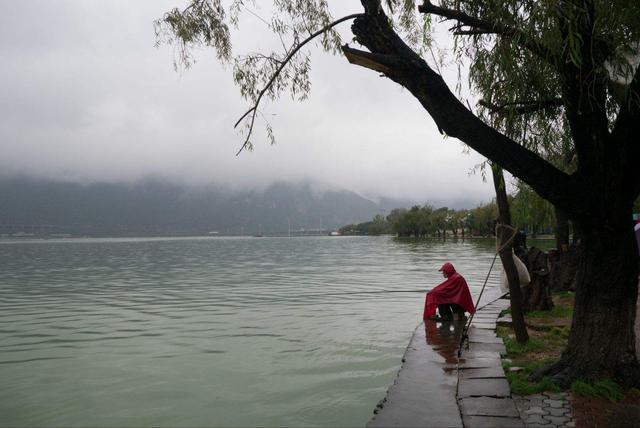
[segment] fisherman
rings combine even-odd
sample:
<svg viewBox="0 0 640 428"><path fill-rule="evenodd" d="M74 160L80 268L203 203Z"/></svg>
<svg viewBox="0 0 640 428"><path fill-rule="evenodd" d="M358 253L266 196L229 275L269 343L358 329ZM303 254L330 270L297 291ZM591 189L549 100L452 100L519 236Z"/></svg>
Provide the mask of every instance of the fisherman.
<svg viewBox="0 0 640 428"><path fill-rule="evenodd" d="M457 272L452 264L447 262L439 269L443 274L446 280L428 292L426 296L425 305L423 316L424 320L430 319L438 321L448 321L453 320L454 311L460 318L464 319L464 312L474 313L475 309L469 289L466 280ZM440 317L435 317L437 307Z"/></svg>

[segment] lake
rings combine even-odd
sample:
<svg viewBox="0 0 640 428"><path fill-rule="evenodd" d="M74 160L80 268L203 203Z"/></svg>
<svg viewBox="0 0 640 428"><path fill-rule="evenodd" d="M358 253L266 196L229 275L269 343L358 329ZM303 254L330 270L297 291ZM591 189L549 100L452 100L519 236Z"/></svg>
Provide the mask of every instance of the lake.
<svg viewBox="0 0 640 428"><path fill-rule="evenodd" d="M476 297L493 259L494 241L403 241L388 237L336 237L266 238L76 239L36 241L0 241L0 425L21 426L364 426L394 380L413 330L421 321L425 291L443 280L437 269L448 260L465 276ZM498 286L499 272L492 273L488 286Z"/></svg>

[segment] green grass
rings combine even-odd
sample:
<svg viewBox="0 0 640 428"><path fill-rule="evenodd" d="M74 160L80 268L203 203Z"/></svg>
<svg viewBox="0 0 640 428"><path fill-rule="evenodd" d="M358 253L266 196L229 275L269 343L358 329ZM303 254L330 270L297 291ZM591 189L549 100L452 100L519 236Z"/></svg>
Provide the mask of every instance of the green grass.
<svg viewBox="0 0 640 428"><path fill-rule="evenodd" d="M603 397L613 402L617 402L624 398L624 395L620 386L612 380L607 379L593 383L589 383L579 380L574 381L571 386L571 390L576 394L588 397Z"/></svg>
<svg viewBox="0 0 640 428"><path fill-rule="evenodd" d="M558 392L562 389L549 378L545 376L540 382L530 382L528 379L529 374L524 372L518 372L516 373L507 373L506 376L512 392L517 395L528 395L535 394L547 391L548 392Z"/></svg>
<svg viewBox="0 0 640 428"><path fill-rule="evenodd" d="M510 357L517 357L529 352L543 350L545 347L545 342L536 338L530 337L528 341L524 343L519 343L515 338L508 336L503 336L503 341L506 348L507 352Z"/></svg>
<svg viewBox="0 0 640 428"><path fill-rule="evenodd" d="M573 308L568 305L564 305L556 304L551 310L543 311L532 311L526 314L526 318L571 318L573 313Z"/></svg>
<svg viewBox="0 0 640 428"><path fill-rule="evenodd" d="M503 365L511 390L514 394L521 395L528 395L540 393L545 391L554 392L558 392L561 390L559 386L550 379L546 377L538 382L531 382L528 378L533 371L551 362L552 361L542 361L538 362L525 364L522 371L518 372L509 372L511 365L507 363Z"/></svg>
<svg viewBox="0 0 640 428"><path fill-rule="evenodd" d="M575 296L575 293L571 291L562 291L554 293L554 295L562 298L573 297Z"/></svg>

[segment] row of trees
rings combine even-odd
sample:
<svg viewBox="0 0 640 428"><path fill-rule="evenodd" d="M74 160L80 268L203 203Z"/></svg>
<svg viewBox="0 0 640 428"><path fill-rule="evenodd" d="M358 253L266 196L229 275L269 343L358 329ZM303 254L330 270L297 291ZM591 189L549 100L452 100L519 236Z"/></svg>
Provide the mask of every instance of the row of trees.
<svg viewBox="0 0 640 428"><path fill-rule="evenodd" d="M446 207L436 208L429 204L422 206L414 206L408 209L400 208L392 210L389 215L385 216L378 214L370 221L357 224L351 224L339 229L342 234L374 235L393 234L403 237L438 237L436 238L475 236L490 236L493 232L493 224L498 215L497 204L493 201L471 209L450 209ZM513 196L509 197L512 214L512 219L514 226L531 236L554 233L556 220L553 206L535 193L527 185L517 185L517 193Z"/></svg>

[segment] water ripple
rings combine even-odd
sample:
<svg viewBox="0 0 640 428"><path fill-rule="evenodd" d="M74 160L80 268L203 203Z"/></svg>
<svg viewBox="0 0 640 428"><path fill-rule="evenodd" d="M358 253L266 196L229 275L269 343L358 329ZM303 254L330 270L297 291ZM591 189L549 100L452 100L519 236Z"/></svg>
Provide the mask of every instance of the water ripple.
<svg viewBox="0 0 640 428"><path fill-rule="evenodd" d="M444 261L452 261L468 281L472 292L478 294L493 256L494 242L449 242L401 241L389 238L318 238L208 239L126 239L70 240L0 244L0 323L0 351L7 359L0 361L0 425L104 425L108 426L217 425L304 425L308 426L363 425L395 376L407 342L421 314L425 291L443 281L437 270ZM488 282L495 287L500 280L496 271Z"/></svg>

